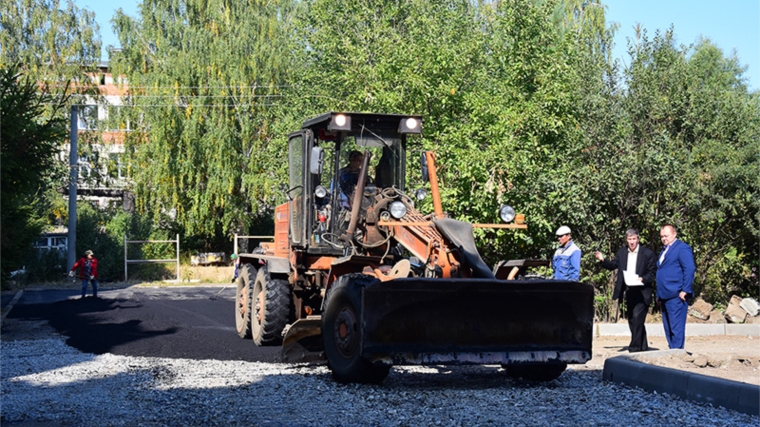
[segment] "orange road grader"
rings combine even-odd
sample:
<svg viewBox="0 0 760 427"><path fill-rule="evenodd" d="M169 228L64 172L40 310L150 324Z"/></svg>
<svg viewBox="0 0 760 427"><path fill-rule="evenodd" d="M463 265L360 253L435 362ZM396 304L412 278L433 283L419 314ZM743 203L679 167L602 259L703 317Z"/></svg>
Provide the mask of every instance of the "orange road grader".
<svg viewBox="0 0 760 427"><path fill-rule="evenodd" d="M283 360L297 361L315 354L325 357L335 380L345 383L380 383L393 365L495 364L504 368L509 376L548 381L560 376L568 364L582 364L591 359L594 288L580 283L545 279L515 280L530 260L503 262L491 270L478 254L472 227L526 228L525 223L514 223L515 211L505 204L499 212L504 224L473 224L448 218L442 208L433 152L421 153L422 176L429 184L435 212L424 216L415 207L415 200L427 197L423 189L410 196L406 191L407 136L421 134L422 116L408 115L330 112L305 121L301 130L288 136L289 176L288 202L275 208L275 240L240 255L241 271L237 284L235 308L236 326L240 338L251 338L257 346L283 345ZM343 166L361 157L355 171Z"/></svg>

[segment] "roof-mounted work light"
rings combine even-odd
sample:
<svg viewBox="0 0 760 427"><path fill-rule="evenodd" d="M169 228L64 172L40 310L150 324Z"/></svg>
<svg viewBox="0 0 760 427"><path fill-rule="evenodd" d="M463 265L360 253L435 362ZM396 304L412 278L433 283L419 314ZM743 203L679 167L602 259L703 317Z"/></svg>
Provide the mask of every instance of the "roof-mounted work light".
<svg viewBox="0 0 760 427"><path fill-rule="evenodd" d="M398 132L402 134L421 134L421 119L414 117L408 117L402 119L399 125Z"/></svg>
<svg viewBox="0 0 760 427"><path fill-rule="evenodd" d="M331 120L327 128L329 130L340 130L351 131L351 116L344 114L340 113L338 114L334 114L331 118Z"/></svg>

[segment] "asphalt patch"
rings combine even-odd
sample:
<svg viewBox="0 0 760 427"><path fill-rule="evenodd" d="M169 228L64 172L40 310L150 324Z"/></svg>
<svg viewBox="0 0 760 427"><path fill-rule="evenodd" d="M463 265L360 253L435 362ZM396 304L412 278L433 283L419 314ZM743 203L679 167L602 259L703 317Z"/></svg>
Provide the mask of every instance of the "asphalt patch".
<svg viewBox="0 0 760 427"><path fill-rule="evenodd" d="M258 347L250 340L239 339L234 327L234 301L219 299L156 299L148 298L126 299L93 298L89 297L82 299L68 299L51 303L18 304L9 314L8 318L45 321L60 334L67 337L66 344L83 352L95 354L111 353L117 355L174 358L280 362L280 347Z"/></svg>

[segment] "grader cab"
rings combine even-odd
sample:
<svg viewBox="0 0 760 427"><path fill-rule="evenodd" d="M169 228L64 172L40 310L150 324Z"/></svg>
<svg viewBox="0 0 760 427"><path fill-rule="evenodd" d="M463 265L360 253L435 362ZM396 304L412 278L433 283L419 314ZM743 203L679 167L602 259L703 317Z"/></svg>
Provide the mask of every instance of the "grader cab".
<svg viewBox="0 0 760 427"><path fill-rule="evenodd" d="M301 130L289 135L288 152L290 167L288 201L275 209L275 242L263 244L250 254L241 254L241 273L237 285L235 314L237 331L241 338L252 338L256 345L283 345L285 361L294 355L323 354L337 382L382 382L392 365L417 364L498 364L510 375L543 380L557 378L569 364L585 363L592 357L593 287L574 282L547 280L511 280L524 262L505 262L491 270L479 255L473 235L473 227L523 228L527 225L512 222L516 212L506 205L500 211L504 224L472 224L448 218L443 211L438 186L434 153L426 152L421 155L421 172L429 184L435 212L425 215L417 210L414 199L427 197L422 190L412 196L406 191L407 137L421 134L422 116L331 112L305 121Z"/></svg>

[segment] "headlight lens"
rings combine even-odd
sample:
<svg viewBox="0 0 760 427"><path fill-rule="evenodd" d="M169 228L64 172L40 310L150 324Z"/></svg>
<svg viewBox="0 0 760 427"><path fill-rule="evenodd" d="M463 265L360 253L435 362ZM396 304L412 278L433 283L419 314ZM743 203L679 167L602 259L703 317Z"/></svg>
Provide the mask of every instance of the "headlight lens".
<svg viewBox="0 0 760 427"><path fill-rule="evenodd" d="M320 185L318 185L315 189L315 196L318 198L322 198L326 197L328 192L326 188Z"/></svg>
<svg viewBox="0 0 760 427"><path fill-rule="evenodd" d="M392 203L391 202L389 209L392 216L396 219L401 219L407 212L406 206L401 202L400 201L396 201Z"/></svg>
<svg viewBox="0 0 760 427"><path fill-rule="evenodd" d="M515 216L515 211L511 206L507 205L503 205L500 209L499 211L499 215L502 220L507 223L508 223L514 220Z"/></svg>
<svg viewBox="0 0 760 427"><path fill-rule="evenodd" d="M398 132L404 134L421 134L421 120L417 118L413 117L408 117L406 118L402 118L399 123L399 127Z"/></svg>
<svg viewBox="0 0 760 427"><path fill-rule="evenodd" d="M418 200L424 200L427 195L427 193L425 189L421 188L415 191L415 196L417 199Z"/></svg>

